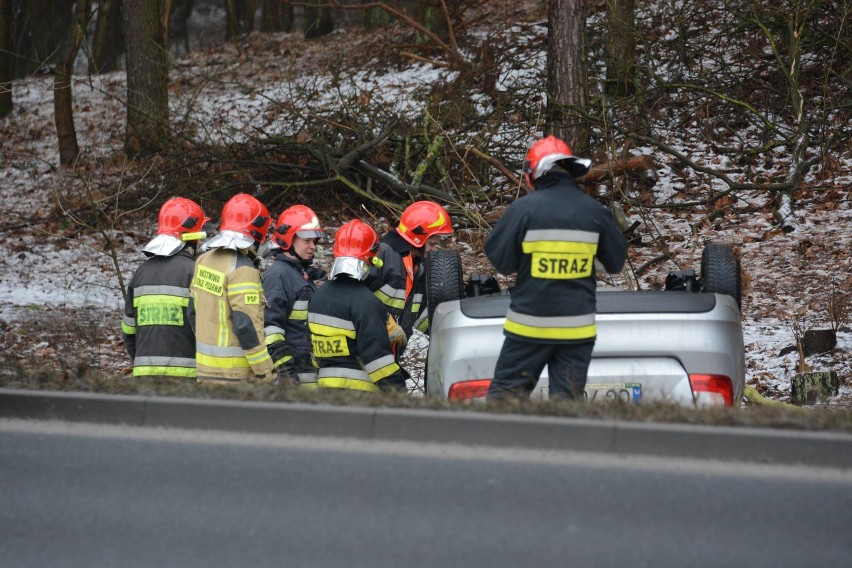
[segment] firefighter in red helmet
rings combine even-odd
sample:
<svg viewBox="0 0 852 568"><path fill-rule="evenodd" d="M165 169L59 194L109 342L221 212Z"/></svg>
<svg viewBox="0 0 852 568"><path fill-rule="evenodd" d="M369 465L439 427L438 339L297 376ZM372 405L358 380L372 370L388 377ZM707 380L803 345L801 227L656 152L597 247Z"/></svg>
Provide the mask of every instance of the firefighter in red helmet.
<svg viewBox="0 0 852 568"><path fill-rule="evenodd" d="M190 288L198 244L206 235L202 228L208 219L199 205L191 200L179 197L170 199L163 204L159 212L157 235L141 250L148 258L136 270L127 287L123 317L121 325L124 344L133 363L133 376L138 378L161 377L196 378L195 349L195 336L190 323Z"/></svg>
<svg viewBox="0 0 852 568"><path fill-rule="evenodd" d="M313 259L318 243L325 233L315 212L307 206L298 204L291 207L282 212L277 221L276 228L266 246L270 249L273 260L262 276L263 289L268 305L265 314L265 324L266 344L277 371L280 385L299 384L309 388L316 388L317 374L312 359L307 327L307 306L317 289L316 281L325 278L326 272L313 266Z"/></svg>
<svg viewBox="0 0 852 568"><path fill-rule="evenodd" d="M506 396L529 396L545 366L548 365L549 395L555 399L574 399L582 397L596 335L595 317L596 291L595 264L599 263L610 273L620 271L626 259L627 244L610 211L580 189L574 179L588 172L590 160L575 157L566 143L553 136L547 136L532 145L524 160L524 180L532 191L508 207L486 240L485 253L498 272L505 275L517 273L516 282L511 292L511 304L505 320L504 341L488 394L489 401Z"/></svg>
<svg viewBox="0 0 852 568"><path fill-rule="evenodd" d="M386 331L387 313L382 303L363 283L371 268L380 262L376 257L379 247L378 235L368 224L356 219L341 226L334 239L334 259L328 282L318 289L309 303L308 312L308 323L314 355L318 365L318 387L323 388L343 389L360 392L374 392L387 391L406 392L405 380L392 352L390 339Z"/></svg>
<svg viewBox="0 0 852 568"><path fill-rule="evenodd" d="M199 382L231 383L249 380L272 382L276 379L272 360L266 347L263 328L265 306L257 255L258 246L265 240L272 220L266 207L255 198L247 194L237 194L223 206L219 233L205 244L206 252L197 259L191 290L195 308L196 352L197 373Z"/></svg>
<svg viewBox="0 0 852 568"><path fill-rule="evenodd" d="M453 234L452 219L444 207L432 201L425 200L412 203L403 212L397 226L383 237L378 254L383 266L372 270L367 280L367 285L384 304L389 315L388 329L398 359L401 355L414 329L426 333L429 326L426 298L426 278L424 260L426 256L437 244L440 236Z"/></svg>

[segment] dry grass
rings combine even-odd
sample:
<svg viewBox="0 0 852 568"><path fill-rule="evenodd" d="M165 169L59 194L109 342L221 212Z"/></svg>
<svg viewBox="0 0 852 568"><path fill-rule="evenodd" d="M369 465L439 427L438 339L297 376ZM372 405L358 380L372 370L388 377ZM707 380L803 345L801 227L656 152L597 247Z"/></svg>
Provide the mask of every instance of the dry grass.
<svg viewBox="0 0 852 568"><path fill-rule="evenodd" d="M83 365L70 365L63 371L44 369L8 360L0 362L0 388L102 393L112 394L291 403L346 405L448 411L466 411L533 416L548 416L653 423L674 423L715 426L758 427L820 431L852 432L852 413L828 410L787 407L744 406L739 408L692 409L668 404L590 404L550 401L509 400L486 404L468 403L464 404L424 397L392 394L374 395L342 392L310 391L299 388L281 388L265 385L246 384L230 386L202 385L190 380L164 379L140 380L106 374Z"/></svg>

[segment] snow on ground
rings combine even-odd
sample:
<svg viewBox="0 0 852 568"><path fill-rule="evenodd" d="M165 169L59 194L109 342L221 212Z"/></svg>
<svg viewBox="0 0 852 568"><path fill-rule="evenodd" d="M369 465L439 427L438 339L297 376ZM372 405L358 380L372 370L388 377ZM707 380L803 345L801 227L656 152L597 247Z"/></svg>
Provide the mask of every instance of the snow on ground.
<svg viewBox="0 0 852 568"><path fill-rule="evenodd" d="M679 268L699 268L702 246L713 239L737 246L744 270L743 324L748 381L778 400L787 400L798 362L793 325L806 329L830 327L826 303L833 285L847 294L852 287L852 154L837 157L845 166L828 185L831 192L810 190L801 195L792 214L797 231L787 234L775 228L765 195L749 194L731 208L730 216L703 221L696 215L658 210L628 211L630 218L642 221L644 231L664 238L677 263L655 265L639 280L642 288L661 282L667 272ZM20 356L65 351L63 346L18 337L15 330L28 321L56 319L63 325L101 326L103 333L92 333L90 343L97 342L97 365L127 372L128 365L117 335L122 302L120 282L104 239L90 232L74 232L49 222L57 211L56 190L66 173L59 169L52 116L52 77L34 77L14 84L15 111L0 124L0 228L0 325L4 350L17 349ZM411 95L444 71L416 62L398 72L362 71L332 90L328 78L305 75L280 79L278 84L266 84L264 92L249 94L246 85L264 85L263 76L238 67L229 71L244 76L198 88L214 67L223 75L228 57L212 52L191 53L175 67L186 71L170 90L173 117L192 116L196 122L237 137L243 128L274 126L271 108L278 100L291 98L291 104L326 106L359 93L383 98L395 113L418 108L422 104ZM95 163L119 151L123 140L125 82L121 72L81 79L74 85L75 119L80 145ZM156 210L104 230L116 243L116 259L125 282L142 259L139 249L155 229ZM847 407L852 399L852 334L849 323L839 331L837 348L826 354L807 358L813 370L834 370L841 377L841 394L831 404ZM658 201L674 198L692 181L662 160L653 192ZM713 151L689 141L670 141L700 163L714 160ZM631 262L634 269L660 253L646 241L631 248ZM483 257L461 241L457 246L471 267L482 268ZM313 101L295 97L306 84L327 94ZM516 82L519 76L508 71L501 76L501 85ZM34 217L46 222L36 227L22 221ZM638 148L637 153L653 153L649 148ZM70 314L68 322L59 314Z"/></svg>

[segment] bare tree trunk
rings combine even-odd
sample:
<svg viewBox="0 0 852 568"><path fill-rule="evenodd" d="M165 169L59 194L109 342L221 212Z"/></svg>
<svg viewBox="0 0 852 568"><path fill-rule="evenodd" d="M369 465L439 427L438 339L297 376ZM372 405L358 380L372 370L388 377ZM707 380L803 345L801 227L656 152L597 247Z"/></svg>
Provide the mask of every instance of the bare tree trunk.
<svg viewBox="0 0 852 568"><path fill-rule="evenodd" d="M79 149L74 122L72 105L73 101L72 84L74 62L84 38L87 25L91 15L91 0L78 0L74 14L72 27L63 45L60 59L56 67L54 78L54 117L57 131L60 160L60 164L64 166L73 165L79 154Z"/></svg>
<svg viewBox="0 0 852 568"><path fill-rule="evenodd" d="M547 56L547 88L548 94L547 125L549 132L564 140L577 152L584 152L588 150L589 140L589 129L575 109L584 110L587 105L587 96L586 44L585 37L587 0L548 0L549 13L548 18L549 30Z"/></svg>
<svg viewBox="0 0 852 568"><path fill-rule="evenodd" d="M257 9L257 0L243 0L242 25L243 32L246 34L250 34L254 31L256 11Z"/></svg>
<svg viewBox="0 0 852 568"><path fill-rule="evenodd" d="M226 22L226 39L232 39L237 37L241 34L248 34L253 31L256 6L256 0L225 0Z"/></svg>
<svg viewBox="0 0 852 568"><path fill-rule="evenodd" d="M393 18L389 12L380 8L374 7L369 7L364 11L363 24L366 29L375 29L384 27L390 24L393 20ZM374 0L362 0L363 3L369 3ZM385 2L386 4L395 5L395 2Z"/></svg>
<svg viewBox="0 0 852 568"><path fill-rule="evenodd" d="M12 82L15 77L15 60L13 48L14 43L13 32L13 23L14 13L13 8L14 0L0 0L0 118L10 114L13 108Z"/></svg>
<svg viewBox="0 0 852 568"><path fill-rule="evenodd" d="M126 151L132 155L143 154L161 151L167 146L169 139L168 79L169 62L162 24L164 4L162 0L123 0L123 26L127 50L127 78L128 90L127 123L125 142Z"/></svg>
<svg viewBox="0 0 852 568"><path fill-rule="evenodd" d="M260 25L260 31L265 33L274 32L288 32L293 31L293 23L294 19L293 8L293 3L288 0L261 0Z"/></svg>
<svg viewBox="0 0 852 568"><path fill-rule="evenodd" d="M637 57L634 21L634 0L606 0L608 19L606 37L606 77L605 92L612 96L627 96L635 92L635 74Z"/></svg>
<svg viewBox="0 0 852 568"><path fill-rule="evenodd" d="M261 13L260 31L265 33L274 32L288 32L292 31L294 22L294 12L292 4L289 0L262 0Z"/></svg>
<svg viewBox="0 0 852 568"><path fill-rule="evenodd" d="M177 53L178 47L182 45L184 52L188 53L190 49L189 30L188 21L194 6L194 0L172 0L169 16L168 25L168 42L170 49Z"/></svg>
<svg viewBox="0 0 852 568"><path fill-rule="evenodd" d="M310 4L314 4L317 6L305 6L304 13L304 35L305 39L311 39L323 36L331 33L334 29L334 23L330 9L324 6L323 0L311 0Z"/></svg>
<svg viewBox="0 0 852 568"><path fill-rule="evenodd" d="M441 0L421 0L417 5L414 15L416 20L422 24L425 29L435 34L443 40L449 39L449 29L446 11ZM426 37L421 36L420 41L425 43L430 40Z"/></svg>
<svg viewBox="0 0 852 568"><path fill-rule="evenodd" d="M121 31L121 0L99 0L97 18L93 41L91 57L89 63L89 72L93 74L104 73L118 69L118 59L123 47L123 39Z"/></svg>
<svg viewBox="0 0 852 568"><path fill-rule="evenodd" d="M27 0L20 3L20 17L17 22L21 25L16 31L16 36L20 41L15 51L19 56L23 68L19 69L19 76L25 76L40 70L51 70L57 62L59 51L70 27L70 20L67 15L73 10L73 0Z"/></svg>

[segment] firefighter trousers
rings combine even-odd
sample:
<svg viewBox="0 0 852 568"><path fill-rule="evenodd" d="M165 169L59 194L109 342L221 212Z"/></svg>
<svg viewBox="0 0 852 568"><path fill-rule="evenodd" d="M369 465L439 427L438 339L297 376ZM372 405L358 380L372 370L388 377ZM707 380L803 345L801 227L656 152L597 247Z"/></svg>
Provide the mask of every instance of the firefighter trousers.
<svg viewBox="0 0 852 568"><path fill-rule="evenodd" d="M549 390L549 398L554 399L582 400L595 339L586 342L551 344L528 342L506 336L495 369L495 373L490 385L487 398L492 400L507 396L518 397L528 397L535 387L545 366L548 366Z"/></svg>

